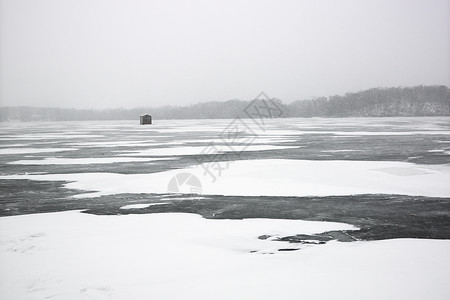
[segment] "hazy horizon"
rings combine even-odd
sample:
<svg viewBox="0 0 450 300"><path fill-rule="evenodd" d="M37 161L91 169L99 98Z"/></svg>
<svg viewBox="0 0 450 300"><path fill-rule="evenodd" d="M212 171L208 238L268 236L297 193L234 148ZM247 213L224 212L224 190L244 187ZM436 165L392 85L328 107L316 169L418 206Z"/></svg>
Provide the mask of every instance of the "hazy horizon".
<svg viewBox="0 0 450 300"><path fill-rule="evenodd" d="M75 108L112 108L159 107L167 105L184 106L201 102L254 99L261 91L286 103L321 96L339 95L371 88L425 85L450 85L450 0L421 1L417 0L373 1L257 1L114 1L0 0L0 105Z"/></svg>
<svg viewBox="0 0 450 300"><path fill-rule="evenodd" d="M199 105L207 103L214 103L212 102L223 103L229 101L237 101L250 102L256 99L261 93L252 98L248 99L228 99L220 101L216 100L209 100L196 102L177 105L178 104L161 104L157 106L142 105L138 106L130 106L126 107L122 106L116 107L102 107L98 108L92 107L78 107L74 106L70 107L53 106L31 105L1 105L0 107L19 107L42 108L50 108L73 109L77 109L81 110L85 109L90 110L92 109L97 110L102 110L129 109L141 109L139 108L148 109L146 108L155 109L167 107L183 107ZM344 96L347 94L355 94L369 90L374 89L406 88L414 88L412 87L374 87L366 90L352 91L348 91L344 93L340 94L332 95L319 95L306 99L300 99L287 102L281 99L277 98L275 99L281 100L282 103L287 105L291 104L296 101L309 101L318 99L323 97L328 98L336 96ZM431 85L427 87L434 86L440 86L438 85Z"/></svg>

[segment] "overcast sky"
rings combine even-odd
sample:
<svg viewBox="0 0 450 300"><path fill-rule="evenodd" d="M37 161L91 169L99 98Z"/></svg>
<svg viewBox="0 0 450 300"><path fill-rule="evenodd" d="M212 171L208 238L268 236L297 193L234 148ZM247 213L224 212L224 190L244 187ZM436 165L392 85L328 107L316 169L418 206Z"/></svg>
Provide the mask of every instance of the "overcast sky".
<svg viewBox="0 0 450 300"><path fill-rule="evenodd" d="M207 101L222 101L230 99L252 99L261 91L287 102L315 96L325 96L381 86L404 86L436 84L450 85L450 0L403 0L341 1L331 0L319 1L207 0L203 1L75 0L0 0L0 105L5 106L17 105L89 108L104 108L173 105L183 105Z"/></svg>

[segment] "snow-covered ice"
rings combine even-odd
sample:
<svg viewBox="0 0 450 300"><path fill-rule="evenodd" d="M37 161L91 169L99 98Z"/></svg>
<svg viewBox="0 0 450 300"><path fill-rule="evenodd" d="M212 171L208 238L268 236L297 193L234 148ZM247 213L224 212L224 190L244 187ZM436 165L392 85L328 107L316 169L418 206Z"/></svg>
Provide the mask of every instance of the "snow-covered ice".
<svg viewBox="0 0 450 300"><path fill-rule="evenodd" d="M321 150L321 152L331 152L335 153L342 152L354 152L361 151L363 150L347 149L342 149L338 150Z"/></svg>
<svg viewBox="0 0 450 300"><path fill-rule="evenodd" d="M121 209L140 209L149 207L153 206L166 205L169 203L165 203L161 202L163 203L156 203L138 204L134 204L126 205L119 208Z"/></svg>
<svg viewBox="0 0 450 300"><path fill-rule="evenodd" d="M204 169L199 166L189 168L172 170L148 174L85 173L66 174L22 175L10 175L0 176L0 179L24 179L50 181L70 181L64 187L86 191L98 191L93 193L79 195L83 196L95 196L124 193L166 193L169 181L179 173L188 172L198 177L202 185L202 193L208 195L278 196L315 196L369 194L397 194L421 196L450 197L450 165L422 165L404 162L362 161L318 161L275 159L258 160L234 161L230 163L228 169L222 170L222 174L213 182L212 178L204 173Z"/></svg>
<svg viewBox="0 0 450 300"><path fill-rule="evenodd" d="M208 148L205 146L186 146L166 148L155 148L140 150L134 150L120 151L121 152L126 152L119 155L126 156L161 156L184 155L200 155L203 151L210 154L221 153L229 151L235 151L239 152L244 151L253 151L276 150L286 149L301 148L298 146L287 146L265 145L250 145L246 146L244 145L242 146L233 146L233 149L228 148L227 146L217 146L218 151L211 153L208 152ZM214 150L216 148L210 148Z"/></svg>
<svg viewBox="0 0 450 300"><path fill-rule="evenodd" d="M110 157L88 158L63 158L50 157L43 159L34 159L22 160L10 162L7 164L30 165L66 165L89 164L108 164L112 163L135 162L144 162L160 160L164 160L167 158L147 158L125 157Z"/></svg>
<svg viewBox="0 0 450 300"><path fill-rule="evenodd" d="M320 134L340 135L349 136L379 136L383 135L392 136L417 135L450 135L450 131L446 130L433 130L425 131L421 130L413 131L356 131L319 131L313 130L309 131L299 130L268 130L263 133L273 135L280 134L289 136L290 135Z"/></svg>
<svg viewBox="0 0 450 300"><path fill-rule="evenodd" d="M43 181L66 181L65 188L81 190L78 198L125 193L152 193L151 197L132 195L133 200L117 204L119 216L96 216L75 211L4 217L0 217L0 299L341 299L450 299L448 280L450 276L450 240L404 239L344 243L332 241L322 245L308 245L275 241L274 237L318 233L335 230L358 230L351 224L275 219L207 220L198 215L181 213L147 214L132 214L150 211L168 203L187 200L177 194L168 195L168 184L177 174L188 172L201 179L202 194L214 201L214 195L261 196L328 196L366 194L398 194L418 196L450 197L450 173L448 141L449 134L448 117L436 118L268 119L263 130L245 119L258 136L245 150L243 145L233 150L260 151L231 162L218 174L212 165L209 170L218 178L214 181L190 155L200 154L213 141L221 151L228 150L220 136L232 120L181 120L159 121L151 126L139 126L136 121L33 123L1 123L0 152L4 167L0 179L8 187L8 179L25 179ZM82 164L108 164L113 165L85 168ZM37 193L28 193L22 201L31 201ZM408 156L423 164L405 162ZM79 201L107 201L107 197ZM295 146L283 146L282 142L297 142ZM104 170L96 173L79 173L87 170ZM278 249L301 249L282 253ZM119 163L137 163L123 168ZM196 196L199 205L205 197ZM159 160L178 160L168 164ZM273 238L258 239L262 234ZM71 165L63 175L64 165ZM400 161L380 161L384 159L396 159ZM37 185L29 184L31 192Z"/></svg>
<svg viewBox="0 0 450 300"><path fill-rule="evenodd" d="M36 140L57 139L69 139L90 138L100 138L104 137L103 135L93 134L71 134L67 132L63 132L65 133L51 134L34 134L12 135L4 135L0 136L0 140Z"/></svg>
<svg viewBox="0 0 450 300"><path fill-rule="evenodd" d="M78 149L74 148L0 148L0 155L19 154L43 153L52 152L73 151Z"/></svg>
<svg viewBox="0 0 450 300"><path fill-rule="evenodd" d="M310 234L333 230L351 230L356 228L348 224L292 220L246 219L242 220L206 220L197 215L176 213L116 216L97 216L71 211L67 212L5 217L0 218L0 266L0 299L268 299L409 299L449 299L450 257L450 240L434 240L404 239L349 243L331 242L324 245L304 245L300 251L276 252L279 248L294 247L286 242L257 239L261 235L277 235Z"/></svg>
<svg viewBox="0 0 450 300"><path fill-rule="evenodd" d="M152 145L149 143L154 141L152 140L132 140L128 141L98 141L92 142L94 141L86 142L73 142L66 144L72 146L95 147L107 147L128 146L145 146Z"/></svg>

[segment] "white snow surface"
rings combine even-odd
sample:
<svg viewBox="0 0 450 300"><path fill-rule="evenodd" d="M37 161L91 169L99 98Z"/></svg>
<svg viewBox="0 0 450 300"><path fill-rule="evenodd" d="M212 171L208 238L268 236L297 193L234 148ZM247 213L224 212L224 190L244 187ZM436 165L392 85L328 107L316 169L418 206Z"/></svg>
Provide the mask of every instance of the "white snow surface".
<svg viewBox="0 0 450 300"><path fill-rule="evenodd" d="M301 146L287 146L265 145L243 145L233 146L232 149L227 146L223 145L215 145L209 149L208 146L185 146L165 148L155 148L139 150L115 151L116 152L126 152L119 155L126 156L161 156L184 155L198 155L202 153L208 154L212 154L235 151L239 152L244 151L253 151L276 150L298 148Z"/></svg>
<svg viewBox="0 0 450 300"><path fill-rule="evenodd" d="M57 152L68 151L79 150L75 148L0 148L0 155L17 154L25 154L38 153Z"/></svg>
<svg viewBox="0 0 450 300"><path fill-rule="evenodd" d="M170 203L146 203L148 204L143 203L141 204L134 204L126 205L119 208L122 209L137 209L146 208L152 206L165 205Z"/></svg>
<svg viewBox="0 0 450 300"><path fill-rule="evenodd" d="M111 157L89 158L61 158L49 157L51 158L40 159L36 159L22 160L10 162L7 164L32 165L65 165L88 164L107 164L111 163L134 162L145 162L159 160L163 160L166 158L146 158L124 157Z"/></svg>
<svg viewBox="0 0 450 300"><path fill-rule="evenodd" d="M329 152L333 153L344 152L358 152L363 150L347 149L341 149L339 150L323 150L320 152Z"/></svg>
<svg viewBox="0 0 450 300"><path fill-rule="evenodd" d="M128 146L146 146L151 145L152 140L132 140L128 141L103 141L77 142L69 143L67 144L71 146L94 147L107 147Z"/></svg>
<svg viewBox="0 0 450 300"><path fill-rule="evenodd" d="M70 132L66 131L64 133L54 134L33 134L11 135L4 135L0 136L0 140L34 140L55 139L69 139L90 138L100 138L104 137L103 135L93 134L71 134Z"/></svg>
<svg viewBox="0 0 450 300"><path fill-rule="evenodd" d="M198 177L202 186L202 194L211 195L273 196L317 196L367 194L398 194L422 196L450 197L450 165L422 165L404 162L364 161L320 161L273 159L234 161L229 164L228 169L222 170L221 176L214 181L212 177L204 173L204 169L200 166L190 168L173 170L148 174L85 173L64 174L22 175L10 175L0 176L0 179L24 179L50 181L70 181L64 187L86 191L96 191L93 193L79 195L95 197L95 196L125 193L167 193L169 181L179 173L188 172ZM211 172L218 174L210 164ZM227 165L222 162L224 168Z"/></svg>
<svg viewBox="0 0 450 300"><path fill-rule="evenodd" d="M450 240L401 239L350 243L330 242L324 245L303 245L299 251L277 252L279 248L296 247L291 244L270 240L261 240L257 237L265 234L280 236L317 233L332 230L350 230L355 228L348 224L292 220L256 219L232 220L206 220L197 215L176 213L115 216L97 216L71 211L65 212L4 217L0 218L2 233L0 237L0 299L194 299L368 299L430 299L450 299L448 280L450 276Z"/></svg>
<svg viewBox="0 0 450 300"><path fill-rule="evenodd" d="M10 148L14 147L12 148L19 147L28 147L32 144L28 143L18 143L14 144L0 144L0 148Z"/></svg>

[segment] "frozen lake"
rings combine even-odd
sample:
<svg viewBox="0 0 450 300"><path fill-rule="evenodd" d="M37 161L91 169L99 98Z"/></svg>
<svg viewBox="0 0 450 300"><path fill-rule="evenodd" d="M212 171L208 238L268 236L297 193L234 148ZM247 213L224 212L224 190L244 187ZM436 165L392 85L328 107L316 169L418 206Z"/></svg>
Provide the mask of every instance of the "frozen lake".
<svg viewBox="0 0 450 300"><path fill-rule="evenodd" d="M296 298L300 295L322 299L340 299L332 291L351 284L351 292L339 294L346 299L424 299L432 289L436 299L450 299L447 281L450 276L450 117L422 118L272 119L259 126L250 120L156 120L154 125L140 126L136 121L0 123L0 299L73 299L190 298L251 299Z"/></svg>

